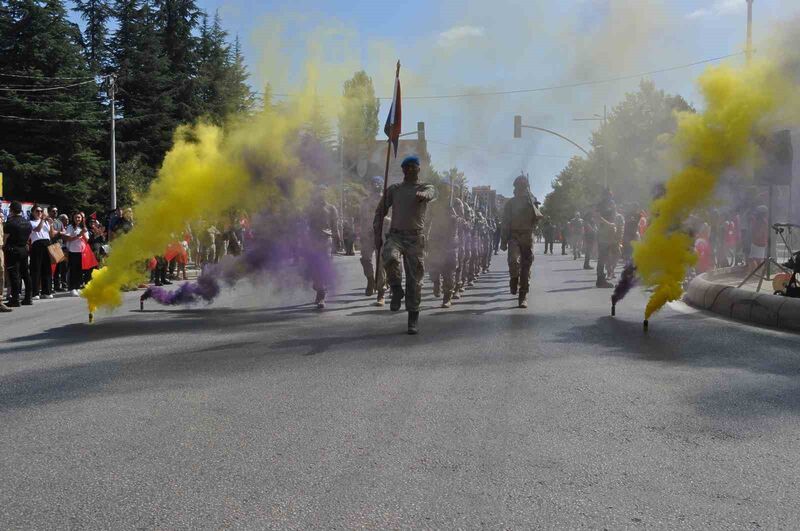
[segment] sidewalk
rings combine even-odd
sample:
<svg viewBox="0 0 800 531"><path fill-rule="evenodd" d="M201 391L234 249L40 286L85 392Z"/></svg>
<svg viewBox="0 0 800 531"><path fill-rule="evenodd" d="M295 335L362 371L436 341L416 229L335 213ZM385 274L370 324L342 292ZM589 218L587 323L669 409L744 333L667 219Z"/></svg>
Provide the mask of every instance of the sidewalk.
<svg viewBox="0 0 800 531"><path fill-rule="evenodd" d="M695 307L707 310L739 321L800 332L800 299L773 295L771 282L764 281L761 292L756 292L757 280L749 282L741 287L737 287L745 277L742 267L721 269L700 275L692 280L684 296L684 301Z"/></svg>

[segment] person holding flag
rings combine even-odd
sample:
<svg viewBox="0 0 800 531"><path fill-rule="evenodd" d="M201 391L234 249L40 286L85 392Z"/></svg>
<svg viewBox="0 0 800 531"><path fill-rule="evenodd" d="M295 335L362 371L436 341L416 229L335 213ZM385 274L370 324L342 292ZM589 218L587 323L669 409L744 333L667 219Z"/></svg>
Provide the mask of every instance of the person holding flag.
<svg viewBox="0 0 800 531"><path fill-rule="evenodd" d="M408 314L408 334L416 334L424 273L425 234L425 217L428 203L436 198L436 190L432 185L419 182L420 162L417 156L406 157L401 165L404 176L403 183L388 186L388 171L392 144L396 155L401 129L401 95L399 75L400 64L398 60L395 82L394 95L384 129L388 139L383 195L376 209L373 226L375 242L385 269L392 296L390 306L391 311L399 311L404 295ZM390 231L383 246L383 222L390 209L392 210ZM402 282L403 265L406 277L406 288L404 293Z"/></svg>

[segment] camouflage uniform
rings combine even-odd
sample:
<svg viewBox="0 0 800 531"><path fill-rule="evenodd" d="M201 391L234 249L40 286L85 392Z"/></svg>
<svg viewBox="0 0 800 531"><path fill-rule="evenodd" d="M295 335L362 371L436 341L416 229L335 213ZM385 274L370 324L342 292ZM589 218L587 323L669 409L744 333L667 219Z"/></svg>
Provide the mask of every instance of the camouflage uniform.
<svg viewBox="0 0 800 531"><path fill-rule="evenodd" d="M309 264L309 272L312 282L313 288L316 292L316 298L315 302L320 309L324 307L328 287L326 271L332 268L331 262L332 238L338 232L338 211L336 207L326 202L320 193L313 201L308 212L309 241L313 257Z"/></svg>
<svg viewBox="0 0 800 531"><path fill-rule="evenodd" d="M373 262L373 256L376 252L376 248L373 225L373 220L376 206L381 199L379 191L369 196L362 204L360 210L360 244L361 262L364 274L367 280L367 287L365 291L365 296L371 296L377 291L380 299L382 297L386 284L385 275L385 270L382 266L378 271L378 279L375 278L375 266ZM387 225L384 225L386 231Z"/></svg>
<svg viewBox="0 0 800 531"><path fill-rule="evenodd" d="M406 275L405 304L407 312L418 313L424 274L425 237L424 233L427 204L437 196L434 186L424 183L405 181L399 184L394 184L387 189L386 197L380 200L373 219L373 230L377 235L381 218L392 208L391 228L382 250L382 258L386 272L388 283L394 293L402 292L403 268ZM424 200L418 200L417 192L423 196Z"/></svg>
<svg viewBox="0 0 800 531"><path fill-rule="evenodd" d="M511 294L519 293L519 307L527 307L527 294L529 290L530 273L533 262L533 231L541 215L535 205L529 190L528 180L523 175L514 180L514 197L507 202L504 208L502 223L502 247L508 249L508 258Z"/></svg>
<svg viewBox="0 0 800 531"><path fill-rule="evenodd" d="M453 298L460 299L460 294L463 290L466 276L466 267L465 260L468 235L467 236L468 226L464 214L465 210L463 202L457 198L454 201L454 210L458 219L458 226L457 230L458 244L457 266L455 272L455 284Z"/></svg>
<svg viewBox="0 0 800 531"><path fill-rule="evenodd" d="M432 245L428 257L429 271L434 287L434 295L438 297L440 293L440 285L443 298L442 307L449 307L455 289L456 273L459 261L459 228L460 220L454 208L445 203L434 203L431 219L430 241Z"/></svg>

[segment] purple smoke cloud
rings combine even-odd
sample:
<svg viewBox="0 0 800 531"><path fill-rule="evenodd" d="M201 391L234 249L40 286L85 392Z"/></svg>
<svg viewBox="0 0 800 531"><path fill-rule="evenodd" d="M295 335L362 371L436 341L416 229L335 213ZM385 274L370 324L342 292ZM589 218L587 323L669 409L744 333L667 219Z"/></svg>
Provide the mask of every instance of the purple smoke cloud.
<svg viewBox="0 0 800 531"><path fill-rule="evenodd" d="M615 288L611 298L612 305L615 305L626 296L629 291L636 285L636 267L632 262L627 264L622 273L619 281Z"/></svg>
<svg viewBox="0 0 800 531"><path fill-rule="evenodd" d="M246 239L244 253L238 256L226 256L219 263L206 265L196 281L186 283L173 290L150 286L141 297L141 301L152 299L164 305L190 305L203 302L210 303L220 294L223 286L230 287L243 278L266 274L279 280L276 284L282 287L298 286L312 279L331 290L335 285L336 277L330 256L330 247L318 238L312 238L301 219L278 219L273 215L259 215L255 220L252 238ZM271 232L281 228L281 233Z"/></svg>

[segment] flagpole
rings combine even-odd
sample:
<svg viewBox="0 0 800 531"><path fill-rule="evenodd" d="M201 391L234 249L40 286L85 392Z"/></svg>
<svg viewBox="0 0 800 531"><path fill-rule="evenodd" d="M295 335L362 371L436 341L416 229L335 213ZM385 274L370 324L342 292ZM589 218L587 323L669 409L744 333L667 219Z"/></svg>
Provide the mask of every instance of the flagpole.
<svg viewBox="0 0 800 531"><path fill-rule="evenodd" d="M388 210L387 203L388 177L392 140L390 137L387 141L387 149L385 165L385 172L384 177L382 215L379 221L379 230L378 235L381 245L376 247L377 256L376 257L376 266L375 277L376 283L379 277L380 279L379 271L382 266L381 261L384 230L383 229L384 220ZM399 78L400 62L398 59L396 66L395 88L397 84ZM394 100L392 104L396 104Z"/></svg>

